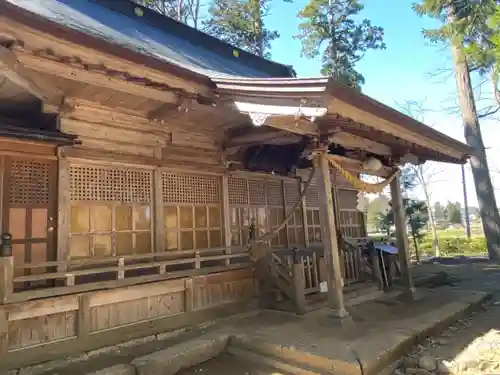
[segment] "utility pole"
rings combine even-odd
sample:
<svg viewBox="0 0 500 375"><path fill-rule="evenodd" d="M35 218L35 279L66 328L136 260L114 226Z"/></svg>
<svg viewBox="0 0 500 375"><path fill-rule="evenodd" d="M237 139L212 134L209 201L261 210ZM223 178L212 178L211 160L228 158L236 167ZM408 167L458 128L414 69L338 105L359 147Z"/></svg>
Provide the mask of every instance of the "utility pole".
<svg viewBox="0 0 500 375"><path fill-rule="evenodd" d="M465 213L464 211L465 217L465 222L466 234L469 239L471 238L470 220L469 215L468 203L467 194L466 184L465 173L465 165L463 164L461 165L462 179L463 193L464 201L464 205Z"/></svg>

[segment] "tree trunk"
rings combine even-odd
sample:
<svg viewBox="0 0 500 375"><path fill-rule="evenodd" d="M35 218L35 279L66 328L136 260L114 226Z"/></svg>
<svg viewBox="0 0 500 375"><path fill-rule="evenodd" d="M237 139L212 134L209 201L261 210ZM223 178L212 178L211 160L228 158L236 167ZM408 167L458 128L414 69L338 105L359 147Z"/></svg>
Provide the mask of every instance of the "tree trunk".
<svg viewBox="0 0 500 375"><path fill-rule="evenodd" d="M263 38L261 6L260 0L249 0L250 4L250 8L252 13L254 33L255 37L255 48L258 56L263 57L264 55L264 51Z"/></svg>
<svg viewBox="0 0 500 375"><path fill-rule="evenodd" d="M422 183L422 187L424 192L428 213L432 232L433 232L433 246L435 253L435 257L440 257L439 241L434 214L431 206L430 197L427 185L427 182L424 177L423 173L422 166L418 166L418 172L420 175L419 177Z"/></svg>
<svg viewBox="0 0 500 375"><path fill-rule="evenodd" d="M483 228L487 243L489 258L495 261L500 261L500 219L488 167L485 149L482 138L470 78L470 74L468 65L460 50L459 46L452 45L452 51L455 67L457 88L466 142L471 147L472 153L470 161L479 205L479 211L482 221Z"/></svg>
<svg viewBox="0 0 500 375"><path fill-rule="evenodd" d="M464 199L464 206L465 222L466 234L469 240L471 238L470 217L469 218L468 201L465 174L465 166L463 165L461 166L462 178L463 195Z"/></svg>

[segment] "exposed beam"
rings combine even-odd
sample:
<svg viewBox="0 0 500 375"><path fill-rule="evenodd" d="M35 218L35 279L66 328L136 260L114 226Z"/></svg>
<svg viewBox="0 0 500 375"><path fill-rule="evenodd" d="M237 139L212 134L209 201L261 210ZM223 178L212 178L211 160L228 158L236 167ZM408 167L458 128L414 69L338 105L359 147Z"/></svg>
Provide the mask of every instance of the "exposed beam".
<svg viewBox="0 0 500 375"><path fill-rule="evenodd" d="M15 53L6 47L0 46L0 74L12 82L43 102L54 104L62 101L62 93L59 91L50 83L32 76L28 70L19 62Z"/></svg>
<svg viewBox="0 0 500 375"><path fill-rule="evenodd" d="M455 148L448 145L443 142L439 142L432 139L424 134L419 134L398 124L394 123L369 112L364 111L357 107L335 98L331 100L328 108L330 114L336 114L362 124L400 138L425 148L430 149L442 154L461 160L463 157L463 153ZM429 130L422 125L422 132Z"/></svg>
<svg viewBox="0 0 500 375"><path fill-rule="evenodd" d="M68 65L64 63L29 54L28 53L18 52L17 56L22 63L28 68L41 73L51 74L62 78L86 84L109 89L163 102L175 103L177 99L177 95L172 92L163 91L118 79L99 73L91 72L78 67Z"/></svg>
<svg viewBox="0 0 500 375"><path fill-rule="evenodd" d="M388 156L392 154L392 151L390 147L386 145L346 132L340 131L331 134L328 138L328 140L333 143L336 143L344 147L354 149L359 149L374 153L380 155Z"/></svg>
<svg viewBox="0 0 500 375"><path fill-rule="evenodd" d="M319 136L319 129L317 124L306 119L301 118L295 119L290 116L276 116L272 117L269 117L266 122L266 125L274 128L295 134L304 135Z"/></svg>

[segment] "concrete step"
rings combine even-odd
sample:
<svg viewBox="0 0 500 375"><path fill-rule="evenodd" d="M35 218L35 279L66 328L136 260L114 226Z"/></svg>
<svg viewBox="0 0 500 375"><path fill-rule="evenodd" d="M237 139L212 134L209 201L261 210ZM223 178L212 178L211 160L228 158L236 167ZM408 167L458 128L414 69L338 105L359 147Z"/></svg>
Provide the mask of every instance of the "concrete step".
<svg viewBox="0 0 500 375"><path fill-rule="evenodd" d="M272 356L266 356L247 349L232 345L229 345L227 352L232 355L245 361L254 363L260 365L265 365L281 372L279 374L288 375L321 375L322 373L310 368L306 368L309 366L299 366L296 364L289 361L285 362Z"/></svg>
<svg viewBox="0 0 500 375"><path fill-rule="evenodd" d="M245 335L236 335L231 337L227 351L234 355L240 355L249 360L253 358L259 361L266 360L272 366L278 369L289 372L291 374L307 374L311 375L316 374L347 375L361 375L360 368L357 363L350 363L335 359L320 356L289 346L280 345L265 341Z"/></svg>
<svg viewBox="0 0 500 375"><path fill-rule="evenodd" d="M137 375L173 375L184 369L190 368L215 357L224 352L227 348L230 334L216 333L203 335L198 338L186 341L162 350L151 353L135 359L130 363L135 367Z"/></svg>

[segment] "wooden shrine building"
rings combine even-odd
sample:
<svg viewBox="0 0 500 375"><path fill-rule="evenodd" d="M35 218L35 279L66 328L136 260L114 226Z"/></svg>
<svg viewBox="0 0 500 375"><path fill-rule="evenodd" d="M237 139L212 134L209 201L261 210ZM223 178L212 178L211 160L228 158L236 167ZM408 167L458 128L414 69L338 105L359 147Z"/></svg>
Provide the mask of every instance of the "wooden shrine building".
<svg viewBox="0 0 500 375"><path fill-rule="evenodd" d="M289 273L292 265L278 259L268 268L284 296L296 302L319 290L319 281L326 281L332 308L341 316L346 315L342 299L343 287L360 279L359 260L340 245L339 239L366 237L363 214L356 210L360 173L395 177L394 170L405 162L420 163L431 160L463 164L469 152L466 146L358 92L339 85L327 78L296 79L292 68L256 57L126 0L0 0L0 224L3 232L0 265L0 371L200 322L240 310L244 302L257 295L252 250L265 244L266 252L321 248L299 261L303 279L297 284L298 273ZM407 287L411 289L405 228L397 177L391 183L400 254ZM274 229L276 236L263 236Z"/></svg>

